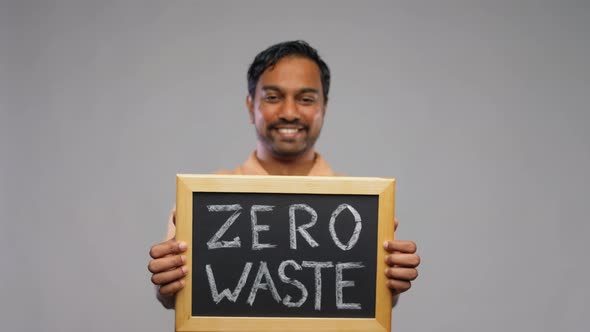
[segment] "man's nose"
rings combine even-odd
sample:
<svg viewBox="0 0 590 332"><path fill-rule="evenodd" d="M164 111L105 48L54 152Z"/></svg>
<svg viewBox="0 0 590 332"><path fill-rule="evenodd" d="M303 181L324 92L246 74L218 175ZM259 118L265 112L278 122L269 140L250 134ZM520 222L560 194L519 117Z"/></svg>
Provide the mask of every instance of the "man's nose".
<svg viewBox="0 0 590 332"><path fill-rule="evenodd" d="M286 98L282 108L281 107L281 112L279 115L279 117L286 120L287 121L291 121L298 120L300 116L298 105L294 98Z"/></svg>

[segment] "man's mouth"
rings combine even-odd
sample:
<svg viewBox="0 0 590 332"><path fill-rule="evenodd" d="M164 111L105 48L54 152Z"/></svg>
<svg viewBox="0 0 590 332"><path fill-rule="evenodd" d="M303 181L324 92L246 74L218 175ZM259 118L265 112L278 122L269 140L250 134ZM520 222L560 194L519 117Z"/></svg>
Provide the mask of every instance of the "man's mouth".
<svg viewBox="0 0 590 332"><path fill-rule="evenodd" d="M278 132L281 134L290 135L295 134L301 129L297 128L277 128Z"/></svg>
<svg viewBox="0 0 590 332"><path fill-rule="evenodd" d="M271 129L277 133L278 133L278 135L284 139L294 139L298 137L304 133L306 131L307 127L302 125L275 125L277 126L272 126Z"/></svg>

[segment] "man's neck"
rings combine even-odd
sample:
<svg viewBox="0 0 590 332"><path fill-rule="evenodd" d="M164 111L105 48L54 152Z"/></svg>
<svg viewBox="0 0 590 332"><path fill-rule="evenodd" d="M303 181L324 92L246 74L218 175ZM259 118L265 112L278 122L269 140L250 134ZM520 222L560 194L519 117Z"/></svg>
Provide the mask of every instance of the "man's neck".
<svg viewBox="0 0 590 332"><path fill-rule="evenodd" d="M308 175L314 164L316 156L315 150L313 149L306 151L302 154L293 158L278 158L271 153L259 147L256 151L256 157L263 168L267 171L269 175L277 175L304 176Z"/></svg>

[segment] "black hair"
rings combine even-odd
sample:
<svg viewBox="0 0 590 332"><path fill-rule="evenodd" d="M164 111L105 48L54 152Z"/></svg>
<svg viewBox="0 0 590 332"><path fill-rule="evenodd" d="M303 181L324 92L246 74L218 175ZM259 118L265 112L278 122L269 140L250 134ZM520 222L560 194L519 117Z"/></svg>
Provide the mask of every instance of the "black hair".
<svg viewBox="0 0 590 332"><path fill-rule="evenodd" d="M297 56L309 59L315 62L319 68L321 78L324 100L327 103L330 84L330 71L326 63L322 60L317 51L306 42L302 40L288 41L273 45L258 54L250 66L247 73L248 87L249 95L254 99L256 87L260 77L266 69L273 67L280 59L289 56Z"/></svg>

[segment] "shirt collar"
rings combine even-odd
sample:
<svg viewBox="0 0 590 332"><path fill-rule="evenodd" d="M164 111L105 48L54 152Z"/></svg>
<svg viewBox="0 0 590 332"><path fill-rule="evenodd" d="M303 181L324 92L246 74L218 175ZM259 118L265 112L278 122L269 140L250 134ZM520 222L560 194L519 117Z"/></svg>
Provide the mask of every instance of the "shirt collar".
<svg viewBox="0 0 590 332"><path fill-rule="evenodd" d="M255 150L244 163L240 166L238 168L236 173L244 175L269 175L267 171L263 168L256 156ZM320 154L316 152L315 157L314 163L307 176L334 176L336 175L330 166Z"/></svg>

